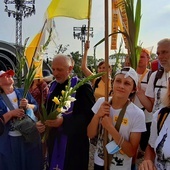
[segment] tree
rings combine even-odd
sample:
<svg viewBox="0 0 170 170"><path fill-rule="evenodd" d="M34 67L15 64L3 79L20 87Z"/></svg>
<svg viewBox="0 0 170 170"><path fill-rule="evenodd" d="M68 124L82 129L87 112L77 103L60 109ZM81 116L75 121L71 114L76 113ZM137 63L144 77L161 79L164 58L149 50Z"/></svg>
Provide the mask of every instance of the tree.
<svg viewBox="0 0 170 170"><path fill-rule="evenodd" d="M82 72L80 67L81 65L81 53L80 55L79 51L75 51L77 52L71 52L72 57L75 63L74 65L74 69L72 70L74 70L74 74L75 74L80 78L82 78L83 77Z"/></svg>

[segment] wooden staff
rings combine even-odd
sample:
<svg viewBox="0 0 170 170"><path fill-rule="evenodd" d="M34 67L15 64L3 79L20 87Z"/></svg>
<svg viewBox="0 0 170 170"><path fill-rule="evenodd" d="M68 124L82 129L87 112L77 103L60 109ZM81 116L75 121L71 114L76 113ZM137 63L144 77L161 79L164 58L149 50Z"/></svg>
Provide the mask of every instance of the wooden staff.
<svg viewBox="0 0 170 170"><path fill-rule="evenodd" d="M90 33L90 23L91 19L90 21L91 11L91 7L92 5L91 0L89 0L88 11L88 21L87 34L87 41L89 41Z"/></svg>
<svg viewBox="0 0 170 170"><path fill-rule="evenodd" d="M109 55L109 51L108 46L109 48L108 41L108 36L109 38L108 31L108 17L109 19L108 14L109 9L108 6L108 0L105 0L105 68L106 72L105 81L105 101L108 101L108 93L109 95L108 88L108 80L109 74L108 76L109 61L108 62ZM106 129L104 129L104 137L103 142L104 148L103 146L104 152L104 170L108 170L109 169L108 158L108 154L106 148L107 147L105 147L108 142L108 133Z"/></svg>

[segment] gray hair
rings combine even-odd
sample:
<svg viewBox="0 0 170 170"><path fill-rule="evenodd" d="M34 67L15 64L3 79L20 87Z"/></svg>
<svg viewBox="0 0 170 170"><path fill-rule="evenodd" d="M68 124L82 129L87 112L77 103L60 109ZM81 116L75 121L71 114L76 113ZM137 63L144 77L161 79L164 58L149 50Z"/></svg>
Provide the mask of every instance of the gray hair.
<svg viewBox="0 0 170 170"><path fill-rule="evenodd" d="M161 40L156 44L158 45L165 44L169 44L170 46L170 38L165 38Z"/></svg>
<svg viewBox="0 0 170 170"><path fill-rule="evenodd" d="M73 61L68 55L62 54L56 54L58 55L54 56L53 61L58 58L62 58L64 61L65 59L65 61L68 65L69 66L73 66Z"/></svg>

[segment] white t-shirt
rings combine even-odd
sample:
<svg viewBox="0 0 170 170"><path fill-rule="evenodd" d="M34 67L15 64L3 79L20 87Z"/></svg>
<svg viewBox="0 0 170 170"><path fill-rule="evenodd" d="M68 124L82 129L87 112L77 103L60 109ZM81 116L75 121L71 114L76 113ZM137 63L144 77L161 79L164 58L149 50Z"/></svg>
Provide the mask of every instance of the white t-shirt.
<svg viewBox="0 0 170 170"><path fill-rule="evenodd" d="M15 92L16 91L11 92L13 93L7 94L7 96L11 102L11 103L16 110L18 107L18 101L17 96ZM8 134L10 135L8 136L21 136L22 135L19 131L15 130L11 131L10 130ZM9 107L8 110L9 111L10 111Z"/></svg>
<svg viewBox="0 0 170 170"><path fill-rule="evenodd" d="M148 76L149 70L144 76L141 82L141 89L145 91L146 91L147 85L148 87L148 82L147 82L148 80ZM147 123L152 121L152 113L148 112L146 109L144 110L145 116L145 122ZM145 107L141 104L141 103L138 97L137 96L136 94L134 101L134 105L135 103L140 109L141 107L141 109ZM139 81L142 75L138 74L138 75Z"/></svg>
<svg viewBox="0 0 170 170"><path fill-rule="evenodd" d="M11 92L13 93L7 94L7 96L11 102L11 103L16 110L18 107L18 101L17 96L15 92L16 91ZM8 109L9 109L9 108L8 107Z"/></svg>
<svg viewBox="0 0 170 170"><path fill-rule="evenodd" d="M169 114L164 123L158 137L157 130L157 120L158 114L160 110L157 110L153 116L153 118L151 128L151 132L150 136L149 143L152 148L154 148L156 155L155 161L155 165L157 169L158 170L170 170L170 114Z"/></svg>
<svg viewBox="0 0 170 170"><path fill-rule="evenodd" d="M145 122L145 117L143 111L136 106L136 105L131 102L127 107L126 110L122 123L120 127L119 133L124 137L124 139L128 141L131 132L142 132L146 131ZM110 170L113 169L130 170L131 168L131 160L133 159L124 154L122 154L119 152L115 154L114 153L111 165ZM97 149L95 153L94 160L95 164L102 166L104 165L104 161L98 155L98 154L103 147L100 140L98 140L97 147ZM116 124L116 120L121 110L122 109L113 109L111 106L110 111L110 115L113 119L113 123L114 125ZM103 97L101 98L99 98L92 108L93 112L96 114L102 103L104 102L105 98ZM111 99L110 97L109 100Z"/></svg>
<svg viewBox="0 0 170 170"><path fill-rule="evenodd" d="M158 86L163 86L163 88L161 88L155 87L154 89L154 82L157 71L155 71L155 73L154 71L150 77L147 88L145 94L147 96L151 98L154 98L155 99L152 111L152 113L154 113L160 108L164 107L162 103L164 97L167 91L167 80L169 76L168 77L168 73L164 72L161 78L159 79L158 80L156 84ZM160 91L160 95L159 93Z"/></svg>

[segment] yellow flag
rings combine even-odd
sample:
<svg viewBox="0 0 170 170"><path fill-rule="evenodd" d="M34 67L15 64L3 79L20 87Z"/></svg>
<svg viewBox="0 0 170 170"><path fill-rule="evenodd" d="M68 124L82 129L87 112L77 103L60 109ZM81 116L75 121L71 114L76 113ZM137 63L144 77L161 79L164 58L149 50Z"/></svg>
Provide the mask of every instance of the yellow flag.
<svg viewBox="0 0 170 170"><path fill-rule="evenodd" d="M37 50L37 48L39 45L39 43L41 39L42 33L40 33L36 34L36 35L32 41L26 49L25 54L27 59L28 67L30 67L32 62L32 60L34 56L35 50Z"/></svg>
<svg viewBox="0 0 170 170"><path fill-rule="evenodd" d="M43 61L43 57L36 53L40 51L40 43L42 40L42 36L43 32L37 34L36 35L30 44L27 48L25 52L26 57L28 65L28 67L29 69L32 63L36 68L36 73L35 78L41 78L43 77L42 73Z"/></svg>
<svg viewBox="0 0 170 170"><path fill-rule="evenodd" d="M68 17L81 20L82 19L89 19L90 17L91 4L91 0L52 0L50 4L47 9L46 14L47 12L47 19L51 19L55 17Z"/></svg>

